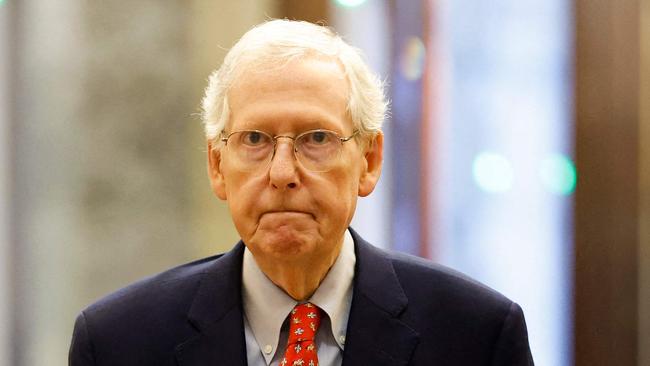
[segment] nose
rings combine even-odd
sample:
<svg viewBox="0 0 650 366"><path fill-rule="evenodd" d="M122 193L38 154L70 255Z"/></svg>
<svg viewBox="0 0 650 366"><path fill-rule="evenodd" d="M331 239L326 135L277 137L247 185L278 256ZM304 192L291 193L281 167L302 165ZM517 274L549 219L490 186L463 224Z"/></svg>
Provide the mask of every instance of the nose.
<svg viewBox="0 0 650 366"><path fill-rule="evenodd" d="M293 141L290 140L282 142L281 140L277 140L275 148L275 152L272 160L270 164L270 169L269 174L270 178L270 182L274 188L283 190L296 188L300 184L293 148Z"/></svg>

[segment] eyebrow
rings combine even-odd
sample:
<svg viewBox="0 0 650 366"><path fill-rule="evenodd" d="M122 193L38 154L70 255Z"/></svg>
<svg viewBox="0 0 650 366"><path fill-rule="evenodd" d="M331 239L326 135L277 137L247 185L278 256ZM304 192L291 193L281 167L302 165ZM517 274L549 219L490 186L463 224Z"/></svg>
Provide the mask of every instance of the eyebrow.
<svg viewBox="0 0 650 366"><path fill-rule="evenodd" d="M289 123L289 127L288 132L293 132L297 134L307 131L321 129L333 131L340 134L344 133L342 127L326 119L312 119L310 120L306 120L293 124ZM263 119L259 121L241 121L236 128L231 128L232 131L247 130L257 130L269 133L275 129L276 125L272 120L270 123L266 120Z"/></svg>

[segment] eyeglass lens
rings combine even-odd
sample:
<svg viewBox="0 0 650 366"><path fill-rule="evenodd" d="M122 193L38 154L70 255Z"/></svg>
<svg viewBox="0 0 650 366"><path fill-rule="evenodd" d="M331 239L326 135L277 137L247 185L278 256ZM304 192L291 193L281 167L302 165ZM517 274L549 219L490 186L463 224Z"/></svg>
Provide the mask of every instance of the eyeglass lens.
<svg viewBox="0 0 650 366"><path fill-rule="evenodd" d="M301 165L308 170L319 172L330 170L338 161L340 154L342 142L338 135L334 131L320 130L308 131L293 138L289 136L276 136L275 138L264 132L252 130L250 131L239 131L230 135L227 141L227 146L234 154L241 168L248 171L264 168L273 158L275 146L278 139L286 138L294 140L294 154Z"/></svg>

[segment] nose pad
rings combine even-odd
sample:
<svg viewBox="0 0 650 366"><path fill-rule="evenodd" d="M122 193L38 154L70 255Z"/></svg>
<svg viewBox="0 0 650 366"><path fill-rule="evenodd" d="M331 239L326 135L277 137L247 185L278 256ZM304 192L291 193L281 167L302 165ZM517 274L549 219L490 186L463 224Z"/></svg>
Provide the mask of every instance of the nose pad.
<svg viewBox="0 0 650 366"><path fill-rule="evenodd" d="M287 151L287 155L289 155L284 158L291 160L289 161L294 161L296 156L295 153L296 152L295 148L295 144L293 144L293 141L287 141L286 144L282 144L281 145L280 140L276 140L274 147L272 158L272 162L276 160L276 156L278 156L278 151L279 149ZM279 147L282 145L287 145L286 149Z"/></svg>

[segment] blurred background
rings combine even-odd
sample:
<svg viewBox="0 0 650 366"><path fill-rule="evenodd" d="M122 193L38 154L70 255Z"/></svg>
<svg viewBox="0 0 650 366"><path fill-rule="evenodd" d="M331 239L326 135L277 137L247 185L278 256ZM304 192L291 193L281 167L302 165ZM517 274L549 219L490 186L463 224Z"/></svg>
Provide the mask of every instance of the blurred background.
<svg viewBox="0 0 650 366"><path fill-rule="evenodd" d="M269 18L303 19L332 25L351 44L363 50L371 67L386 80L393 111L384 128L387 144L385 167L378 190L360 202L352 226L375 245L431 258L473 276L521 304L526 315L533 354L537 365L650 365L650 0L387 0L95 1L0 0L0 297L0 365L65 365L74 319L81 309L106 294L140 278L185 262L229 249L238 239L225 205L213 196L206 177L205 142L197 112L209 72L218 67L227 49L250 27Z"/></svg>

